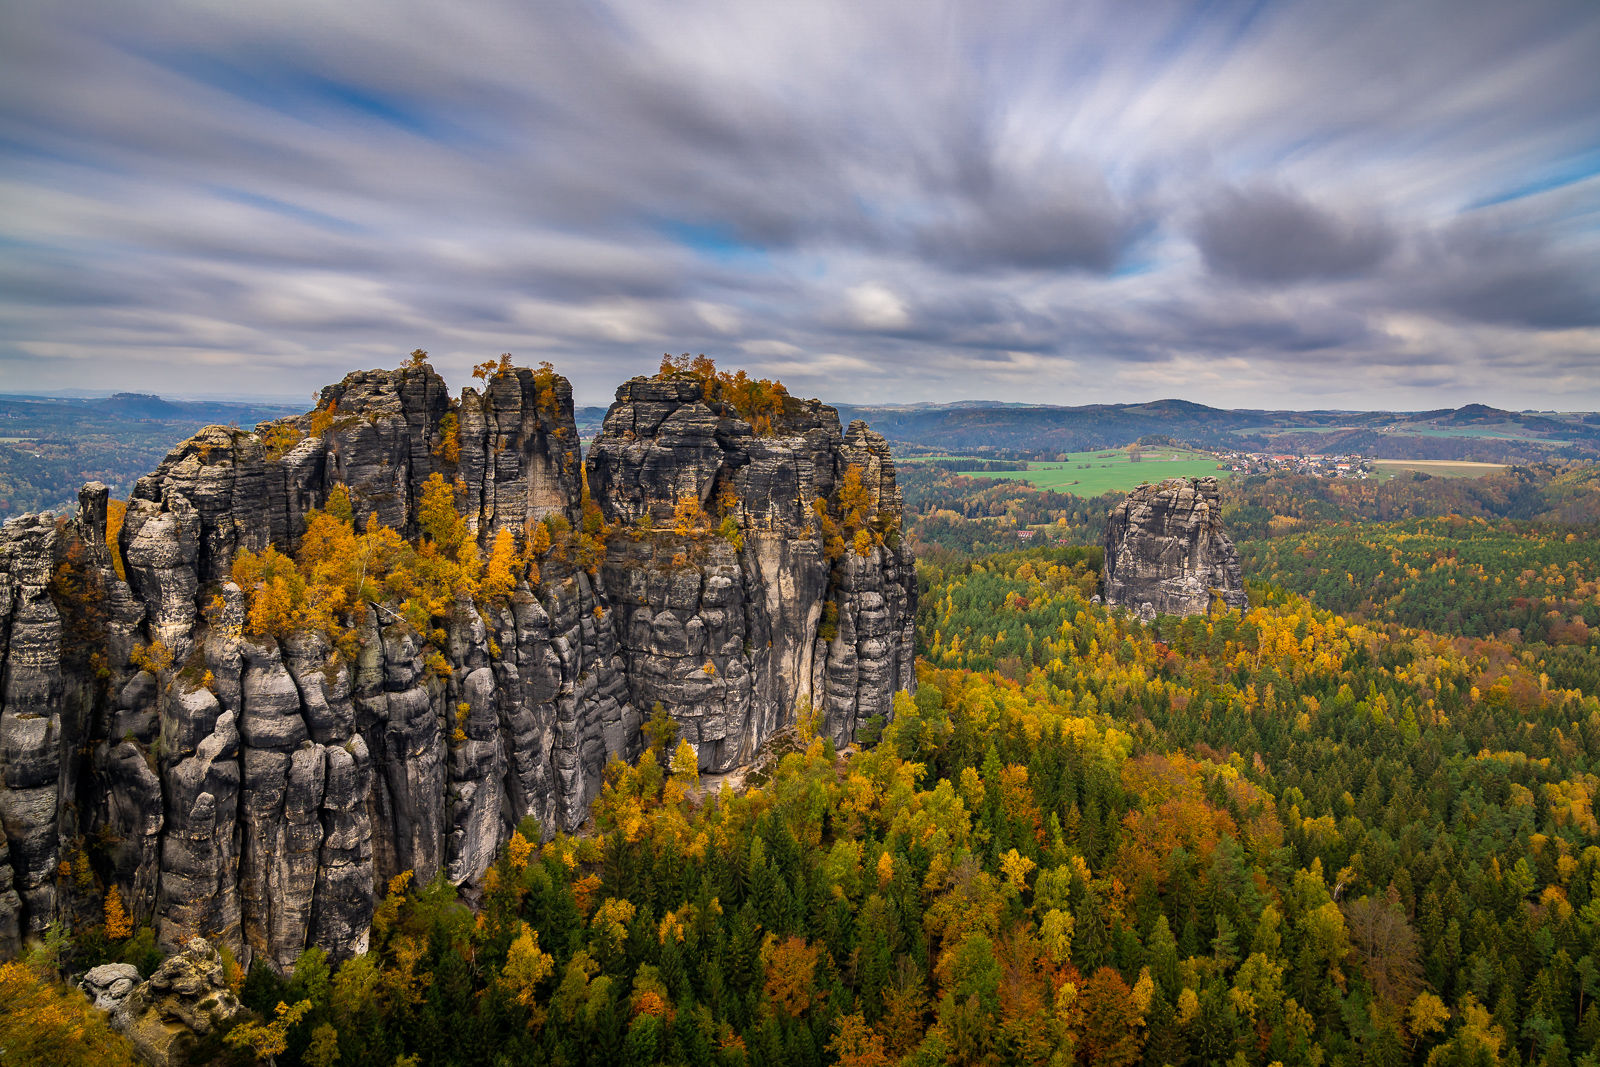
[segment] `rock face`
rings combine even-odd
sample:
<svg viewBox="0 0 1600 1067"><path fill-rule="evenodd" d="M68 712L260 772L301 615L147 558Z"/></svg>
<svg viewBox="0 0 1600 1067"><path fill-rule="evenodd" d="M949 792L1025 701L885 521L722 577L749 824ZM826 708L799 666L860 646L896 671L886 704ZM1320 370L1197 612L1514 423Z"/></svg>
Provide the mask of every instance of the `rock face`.
<svg viewBox="0 0 1600 1067"><path fill-rule="evenodd" d="M133 971L132 980L137 981L137 971L123 964L97 968L86 976L86 985L95 991L97 1008L104 999L113 1003L111 1026L127 1036L142 1060L156 1067L187 1063L193 1041L250 1016L227 985L221 954L204 939L194 938L184 945L182 951L166 960L147 982L132 986L125 971L114 975L105 973L118 966Z"/></svg>
<svg viewBox="0 0 1600 1067"><path fill-rule="evenodd" d="M913 562L898 546L900 501L887 444L860 422L843 431L833 408L793 399L765 436L685 380L636 379L624 385L588 460L589 523L613 522L603 552L553 552L539 562L539 579L494 602L459 603L420 635L383 604L358 604L343 621L360 639L340 652L317 632L272 639L247 632L247 595L230 580L240 550L294 552L309 512L345 486L358 530L371 518L415 538L424 486L435 473L455 485L457 506L485 554L504 530L522 547L542 519L573 531L585 524L585 481L568 382L548 371L504 371L452 401L439 377L424 365L354 374L323 391L313 413L251 432L213 425L181 444L137 486L111 550L105 486L86 485L75 516L21 516L0 531L0 958L56 918L99 913L56 873L62 861L92 863L98 883L118 886L129 914L173 947L208 936L248 966L258 957L283 972L312 944L340 960L365 950L374 902L398 873L463 882L479 876L522 818L534 816L547 834L578 827L598 791L605 762L642 751L640 726L658 701L675 717L707 770L733 768L810 703L835 741L848 742L861 718L892 714L894 691L913 686ZM845 523L840 494L849 473L862 539L829 545L819 513ZM716 516L683 523L681 501Z"/></svg>
<svg viewBox="0 0 1600 1067"><path fill-rule="evenodd" d="M612 539L603 574L618 615L617 629L634 708L647 709L660 701L696 748L702 770L721 771L748 762L761 742L807 703L822 715L822 727L841 745L853 737L858 720L892 713L892 692L913 686L915 585L911 559L894 546L902 508L886 441L858 421L842 432L835 409L790 397L770 436L758 436L730 407L704 401L699 381L637 377L621 386L589 456L590 488L608 519L634 525L637 536ZM856 467L871 504L867 519L892 533L881 545L873 538L864 556L848 545L837 562L827 559L814 502L835 499L850 467ZM674 514L685 502L713 515L733 516L743 544L679 533Z"/></svg>
<svg viewBox="0 0 1600 1067"><path fill-rule="evenodd" d="M1215 593L1231 608L1247 606L1240 560L1234 546L1223 530L1216 478L1171 478L1158 484L1138 486L1111 513L1106 526L1102 583L1105 605L1130 607L1147 621L1159 614L1187 616L1208 611Z"/></svg>

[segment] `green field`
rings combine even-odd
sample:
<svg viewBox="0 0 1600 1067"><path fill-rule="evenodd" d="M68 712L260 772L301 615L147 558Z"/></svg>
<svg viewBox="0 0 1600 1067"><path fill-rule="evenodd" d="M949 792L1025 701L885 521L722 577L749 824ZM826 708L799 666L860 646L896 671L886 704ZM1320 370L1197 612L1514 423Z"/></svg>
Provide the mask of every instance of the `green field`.
<svg viewBox="0 0 1600 1067"><path fill-rule="evenodd" d="M967 477L1024 480L1041 489L1090 497L1113 491L1127 491L1144 482L1155 482L1174 477L1225 476L1230 472L1217 470L1218 459L1191 452L1154 451L1144 452L1140 462L1132 463L1125 452L1118 451L1114 456L1091 452L1071 454L1065 462L1030 462L1027 471L973 472Z"/></svg>

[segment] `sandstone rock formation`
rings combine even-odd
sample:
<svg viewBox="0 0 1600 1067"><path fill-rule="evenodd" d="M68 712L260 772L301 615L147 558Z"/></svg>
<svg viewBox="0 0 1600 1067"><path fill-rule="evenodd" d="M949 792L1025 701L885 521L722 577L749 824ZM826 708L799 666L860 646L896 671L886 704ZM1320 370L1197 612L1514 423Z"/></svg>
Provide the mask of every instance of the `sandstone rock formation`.
<svg viewBox="0 0 1600 1067"><path fill-rule="evenodd" d="M309 512L345 486L357 530L373 520L415 538L423 489L434 473L455 484L457 507L485 553L503 530L523 544L540 520L576 530L585 522L585 479L567 380L549 371L506 370L453 400L426 364L396 370L355 373L323 391L313 413L250 431L212 425L179 446L133 492L113 550L106 545L107 489L86 485L74 516L21 516L0 533L0 957L59 916L96 913L56 872L62 861L93 862L100 883L118 886L129 913L174 948L200 935L284 972L312 944L339 960L364 951L373 907L390 878L409 870L421 884L442 871L457 884L480 875L523 817L536 817L546 833L577 828L598 791L605 762L642 751L640 726L658 701L676 718L707 770L735 767L810 702L836 741L848 741L861 718L892 713L893 692L914 685L912 631L916 589L909 556L898 547L900 502L887 444L860 422L843 431L833 408L789 398L771 433L759 435L728 406L703 401L696 383L654 377L625 383L588 460L589 520L615 523L602 557L552 553L507 599L457 605L420 634L382 603L359 603L343 621L360 639L342 652L315 631L274 638L247 632L248 595L230 580L238 552L297 548ZM840 488L852 466L860 475L864 553L825 545L816 502L837 515ZM717 519L681 532L674 514L687 496Z"/></svg>
<svg viewBox="0 0 1600 1067"><path fill-rule="evenodd" d="M1110 513L1106 528L1102 585L1105 605L1130 607L1148 621L1160 613L1184 616L1207 612L1216 594L1231 608L1247 606L1240 557L1223 529L1217 481L1214 477L1168 479L1156 485L1140 485Z"/></svg>
<svg viewBox="0 0 1600 1067"><path fill-rule="evenodd" d="M79 985L97 1009L110 1013L116 1011L142 981L136 966L124 963L108 963L92 968L83 975Z"/></svg>
<svg viewBox="0 0 1600 1067"><path fill-rule="evenodd" d="M110 980L102 992L92 970L89 977L97 993L96 1007L104 999L119 1000L111 1014L111 1026L126 1035L143 1061L156 1067L189 1063L188 1053L196 1039L246 1020L250 1014L227 985L222 958L218 950L202 938L194 938L182 947L182 951L163 962L151 978L128 991L116 992L128 979L126 973L98 976Z"/></svg>
<svg viewBox="0 0 1600 1067"><path fill-rule="evenodd" d="M849 466L857 466L885 527L897 532L901 505L887 443L858 420L843 432L834 409L789 397L771 436L760 436L726 404L704 402L699 381L638 377L622 385L589 456L590 486L608 519L652 530L651 536L613 539L603 574L619 617L617 628L634 708L649 708L659 701L673 714L706 770L720 772L749 761L760 742L787 721L792 708L808 704L822 714L822 728L840 744L852 739L857 721L891 713L892 693L913 685L915 581L911 561L890 539L860 555L850 546L835 565L825 555L813 502L836 496ZM674 535L674 511L686 499L707 512L731 512L742 533L742 548L720 539L698 553L692 539ZM835 633L822 636L825 616Z"/></svg>

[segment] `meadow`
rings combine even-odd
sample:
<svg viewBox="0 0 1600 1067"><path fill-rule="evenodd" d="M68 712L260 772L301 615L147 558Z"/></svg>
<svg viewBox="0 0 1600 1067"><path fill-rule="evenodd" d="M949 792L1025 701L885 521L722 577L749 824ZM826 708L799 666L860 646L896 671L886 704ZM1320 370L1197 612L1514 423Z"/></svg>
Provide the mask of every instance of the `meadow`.
<svg viewBox="0 0 1600 1067"><path fill-rule="evenodd" d="M1090 497L1113 491L1126 492L1140 484L1175 477L1225 476L1230 472L1218 470L1218 461L1209 455L1181 450L1146 451L1139 462L1130 462L1127 452L1106 450L1099 452L1070 453L1064 462L1029 462L1027 471L985 471L980 477L1030 482L1038 489L1070 493L1082 497ZM906 466L916 461L903 461Z"/></svg>

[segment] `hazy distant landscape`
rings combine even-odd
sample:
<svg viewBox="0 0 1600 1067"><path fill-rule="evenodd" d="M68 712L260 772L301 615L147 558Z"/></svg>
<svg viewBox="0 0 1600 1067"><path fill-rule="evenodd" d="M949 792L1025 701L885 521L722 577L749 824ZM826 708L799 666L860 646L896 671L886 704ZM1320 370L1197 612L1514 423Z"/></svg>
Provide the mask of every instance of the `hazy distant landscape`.
<svg viewBox="0 0 1600 1067"><path fill-rule="evenodd" d="M76 505L78 489L84 482L98 480L110 486L113 496L125 499L137 478L152 471L173 446L207 424L237 425L252 430L258 422L301 412L305 405L291 408L276 404L168 401L152 395L124 394L106 398L51 398L0 394L0 521L28 511L62 510Z"/></svg>
<svg viewBox="0 0 1600 1067"><path fill-rule="evenodd" d="M1503 464L1600 458L1600 414L1581 412L1509 412L1477 405L1451 410L1416 412L1228 411L1171 399L1153 403L1075 407L972 403L871 406L837 405L843 424L861 418L899 447L896 453L914 463L920 453L943 450L979 456L1000 454L1030 461L1029 470L994 474L1086 496L1132 487L1142 480L1220 472L1212 452L1359 453L1375 459ZM104 398L51 398L0 394L0 520L28 511L57 510L72 504L83 481L101 480L124 498L137 478L153 469L176 442L211 422L253 428L258 422L300 413L304 407L274 403L169 401L153 395L125 394ZM1171 452L1150 452L1142 461L1171 466L1133 468L1126 453L1098 458L1093 453L1122 448L1152 434L1205 451L1171 464ZM598 434L607 409L588 405L574 410L579 437L586 442ZM1470 467L1455 467L1445 473L1468 474Z"/></svg>
<svg viewBox="0 0 1600 1067"><path fill-rule="evenodd" d="M1091 405L1081 407L969 404L860 407L840 404L841 419L863 418L893 441L964 450L1004 449L1046 453L1118 448L1149 434L1166 434L1183 443L1210 449L1294 453L1358 453L1385 459L1466 460L1503 463L1600 456L1600 414L1585 412L1511 412L1475 404L1456 409L1409 412L1374 411L1358 412L1223 410L1176 399L1144 404Z"/></svg>

